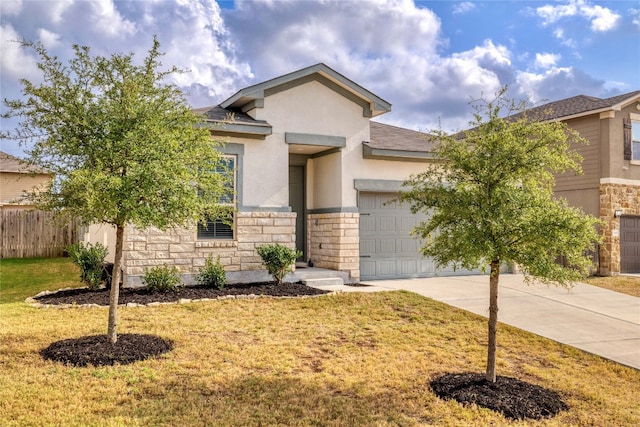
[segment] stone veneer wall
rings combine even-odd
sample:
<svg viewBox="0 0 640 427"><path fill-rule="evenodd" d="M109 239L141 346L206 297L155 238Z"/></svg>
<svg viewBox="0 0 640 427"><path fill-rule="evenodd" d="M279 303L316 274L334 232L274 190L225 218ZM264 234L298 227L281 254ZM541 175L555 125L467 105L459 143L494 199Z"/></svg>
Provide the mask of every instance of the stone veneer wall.
<svg viewBox="0 0 640 427"><path fill-rule="evenodd" d="M360 279L359 258L359 213L324 213L322 214L309 214L307 232L308 256L313 262L316 267L348 272L352 282L356 282Z"/></svg>
<svg viewBox="0 0 640 427"><path fill-rule="evenodd" d="M614 218L614 210L622 210L624 215L640 215L640 185L635 185L612 183L600 184L600 219L606 223L601 232L603 241L600 247L600 275L616 275L620 273L620 218Z"/></svg>
<svg viewBox="0 0 640 427"><path fill-rule="evenodd" d="M194 274L198 272L211 254L215 260L219 255L230 282L250 281L258 277L257 273L267 274L260 257L256 251L256 247L263 244L279 243L295 249L295 224L296 214L288 212L237 212L235 220L236 236L235 240L197 240L197 233L195 227L186 229L178 228L164 232L154 228L143 230L132 227L126 229L123 254L125 279L124 286L139 286L146 269L160 265L177 266L183 276L183 281L188 284L194 284ZM243 274L247 279L243 281ZM256 273L252 277L251 272Z"/></svg>

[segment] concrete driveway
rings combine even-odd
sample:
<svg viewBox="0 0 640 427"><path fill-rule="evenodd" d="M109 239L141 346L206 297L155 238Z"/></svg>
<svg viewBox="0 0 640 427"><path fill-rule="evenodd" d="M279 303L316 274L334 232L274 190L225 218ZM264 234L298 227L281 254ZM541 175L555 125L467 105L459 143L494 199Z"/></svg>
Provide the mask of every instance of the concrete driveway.
<svg viewBox="0 0 640 427"><path fill-rule="evenodd" d="M584 284L579 284L570 289L539 284L526 285L521 274L501 274L498 301L499 308L498 321L583 350L640 370L640 298L627 295ZM373 281L363 282L372 286L367 291L384 290L407 290L483 316L488 317L489 291L489 277L485 275Z"/></svg>

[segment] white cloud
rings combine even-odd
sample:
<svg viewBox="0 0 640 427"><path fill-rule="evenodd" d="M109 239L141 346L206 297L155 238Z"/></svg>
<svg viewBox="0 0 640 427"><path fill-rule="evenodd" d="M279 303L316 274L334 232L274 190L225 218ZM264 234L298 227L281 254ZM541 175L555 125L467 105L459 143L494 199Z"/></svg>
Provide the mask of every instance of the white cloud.
<svg viewBox="0 0 640 427"><path fill-rule="evenodd" d="M519 94L534 103L543 103L548 101L566 98L578 95L575 92L576 88L580 88L581 93L592 95L598 95L603 92L604 82L596 79L573 67L552 67L539 74L528 72L519 72L517 76L518 87L517 90Z"/></svg>
<svg viewBox="0 0 640 427"><path fill-rule="evenodd" d="M468 1L467 2L463 2L455 5L453 7L453 14L464 14L469 12L475 9L476 7L477 6L473 3Z"/></svg>
<svg viewBox="0 0 640 427"><path fill-rule="evenodd" d="M15 16L3 15L3 40L9 29L14 37L41 41L63 61L70 57L72 44L89 45L94 54L109 55L113 53L133 52L140 61L150 49L153 35L158 35L165 65L175 65L190 72L175 76L174 80L185 92L189 103L195 107L217 104L242 88L322 61L393 104L392 112L381 117L382 121L414 129L430 130L438 126L441 119L444 130L454 130L466 127L469 117L469 99L493 93L506 84L518 93L532 94L536 99L547 97L556 99L581 87L586 94L602 94L604 84L573 68L558 68L560 56L547 53L536 54L537 67L522 73L513 62L532 64L534 51L514 51L493 40L476 41L463 51L444 53L448 46L439 17L422 3L416 5L413 0L370 0L365 3L356 1L237 0L232 9L223 9L213 0L100 1L96 2L60 0L53 2L25 1ZM17 78L38 76L34 59L16 45L8 46L2 41L2 86L4 95L9 87L18 87ZM569 33L571 26L561 27L561 21L577 15L581 6L590 7L588 3L574 1L561 8L543 6L539 15L565 45L585 38ZM590 23L606 15L595 9L588 19ZM522 42L511 38L509 46L516 49ZM473 2L463 2L456 6L460 12ZM557 44L544 49L555 52Z"/></svg>
<svg viewBox="0 0 640 427"><path fill-rule="evenodd" d="M115 7L113 0L95 0L87 3L90 10L89 15L85 18L95 27L97 31L107 36L112 37L124 38L133 35L136 29L135 23L123 17Z"/></svg>
<svg viewBox="0 0 640 427"><path fill-rule="evenodd" d="M39 2L34 5L39 9L42 8L50 13L51 21L56 24L61 22L63 20L63 16L66 11L74 5L75 0L60 0L58 1L42 3Z"/></svg>
<svg viewBox="0 0 640 427"><path fill-rule="evenodd" d="M639 29L640 29L640 9L634 9L632 8L628 10L629 16L633 17L632 18L632 24Z"/></svg>
<svg viewBox="0 0 640 427"><path fill-rule="evenodd" d="M23 1L21 0L3 0L0 4L0 16L14 16L19 15L22 9L22 5Z"/></svg>
<svg viewBox="0 0 640 427"><path fill-rule="evenodd" d="M542 18L542 24L545 26L556 23L565 18L578 16L587 19L590 23L591 30L595 32L604 32L609 31L615 28L621 16L608 8L597 5L591 5L584 0L570 0L568 4L555 5L546 5L538 7L536 10L537 15Z"/></svg>
<svg viewBox="0 0 640 427"><path fill-rule="evenodd" d="M18 41L22 39L21 35L16 32L12 25L8 24L4 24L0 26L1 39L0 43L2 54L0 57L2 80L3 86L11 84L16 84L19 79L24 78L31 80L36 80L39 75L36 64L35 57L29 54L28 50L22 47ZM4 86L3 88L3 96L7 96Z"/></svg>
<svg viewBox="0 0 640 427"><path fill-rule="evenodd" d="M586 6L581 7L581 14L585 17L591 20L591 29L596 32L605 32L615 28L621 16L607 8L598 5L594 6Z"/></svg>
<svg viewBox="0 0 640 427"><path fill-rule="evenodd" d="M391 64L393 58L401 58L405 56L434 56L439 43L440 21L432 11L416 7L412 0L368 1L365 8L361 2L305 2L295 1L263 2L237 2L237 9L223 14L236 45L242 46L241 56L252 59L258 77L270 77L319 62L331 64L352 75L368 75L377 73L382 63ZM262 69L269 70L269 76L262 73Z"/></svg>
<svg viewBox="0 0 640 427"><path fill-rule="evenodd" d="M38 40L43 44L46 49L50 50L56 46L60 45L60 34L55 33L41 27L38 31Z"/></svg>
<svg viewBox="0 0 640 427"><path fill-rule="evenodd" d="M541 6L536 9L537 14L543 19L543 25L547 25L552 24L556 22L565 17L569 17L576 16L578 11L575 2L570 2L569 4L556 6L548 5Z"/></svg>
<svg viewBox="0 0 640 427"><path fill-rule="evenodd" d="M554 67L561 58L561 54L541 53L537 53L536 56L535 63L536 67L546 69L551 68L549 67Z"/></svg>

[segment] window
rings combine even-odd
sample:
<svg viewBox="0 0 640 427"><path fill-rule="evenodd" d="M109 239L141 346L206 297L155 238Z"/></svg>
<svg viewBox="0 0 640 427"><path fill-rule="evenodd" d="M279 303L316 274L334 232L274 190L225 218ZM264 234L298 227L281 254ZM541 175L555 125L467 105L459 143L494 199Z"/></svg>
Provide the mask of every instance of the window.
<svg viewBox="0 0 640 427"><path fill-rule="evenodd" d="M640 121L633 120L631 123L632 128L631 131L632 136L631 147L631 160L640 161Z"/></svg>
<svg viewBox="0 0 640 427"><path fill-rule="evenodd" d="M228 218L209 218L207 221L198 223L197 230L197 236L198 240L202 240L223 239L232 240L234 236L233 214ZM220 204L233 209L235 205L236 183L236 155L223 155L221 163L215 172L223 174L227 174L228 179L226 183L227 191L221 197Z"/></svg>

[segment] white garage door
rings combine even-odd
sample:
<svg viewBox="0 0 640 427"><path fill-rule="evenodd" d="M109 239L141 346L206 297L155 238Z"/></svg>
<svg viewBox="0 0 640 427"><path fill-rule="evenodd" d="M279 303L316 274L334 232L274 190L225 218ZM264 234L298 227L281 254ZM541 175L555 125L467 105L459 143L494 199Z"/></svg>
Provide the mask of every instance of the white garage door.
<svg viewBox="0 0 640 427"><path fill-rule="evenodd" d="M369 193L361 192L359 198L360 226L360 271L362 280L402 278L473 274L480 273L464 270L454 270L450 268L436 270L433 260L424 257L418 252L421 245L419 240L410 235L413 228L421 221L425 220L427 216L420 214L416 215L412 214L407 204L400 204L390 201L395 198L395 194L389 193Z"/></svg>

